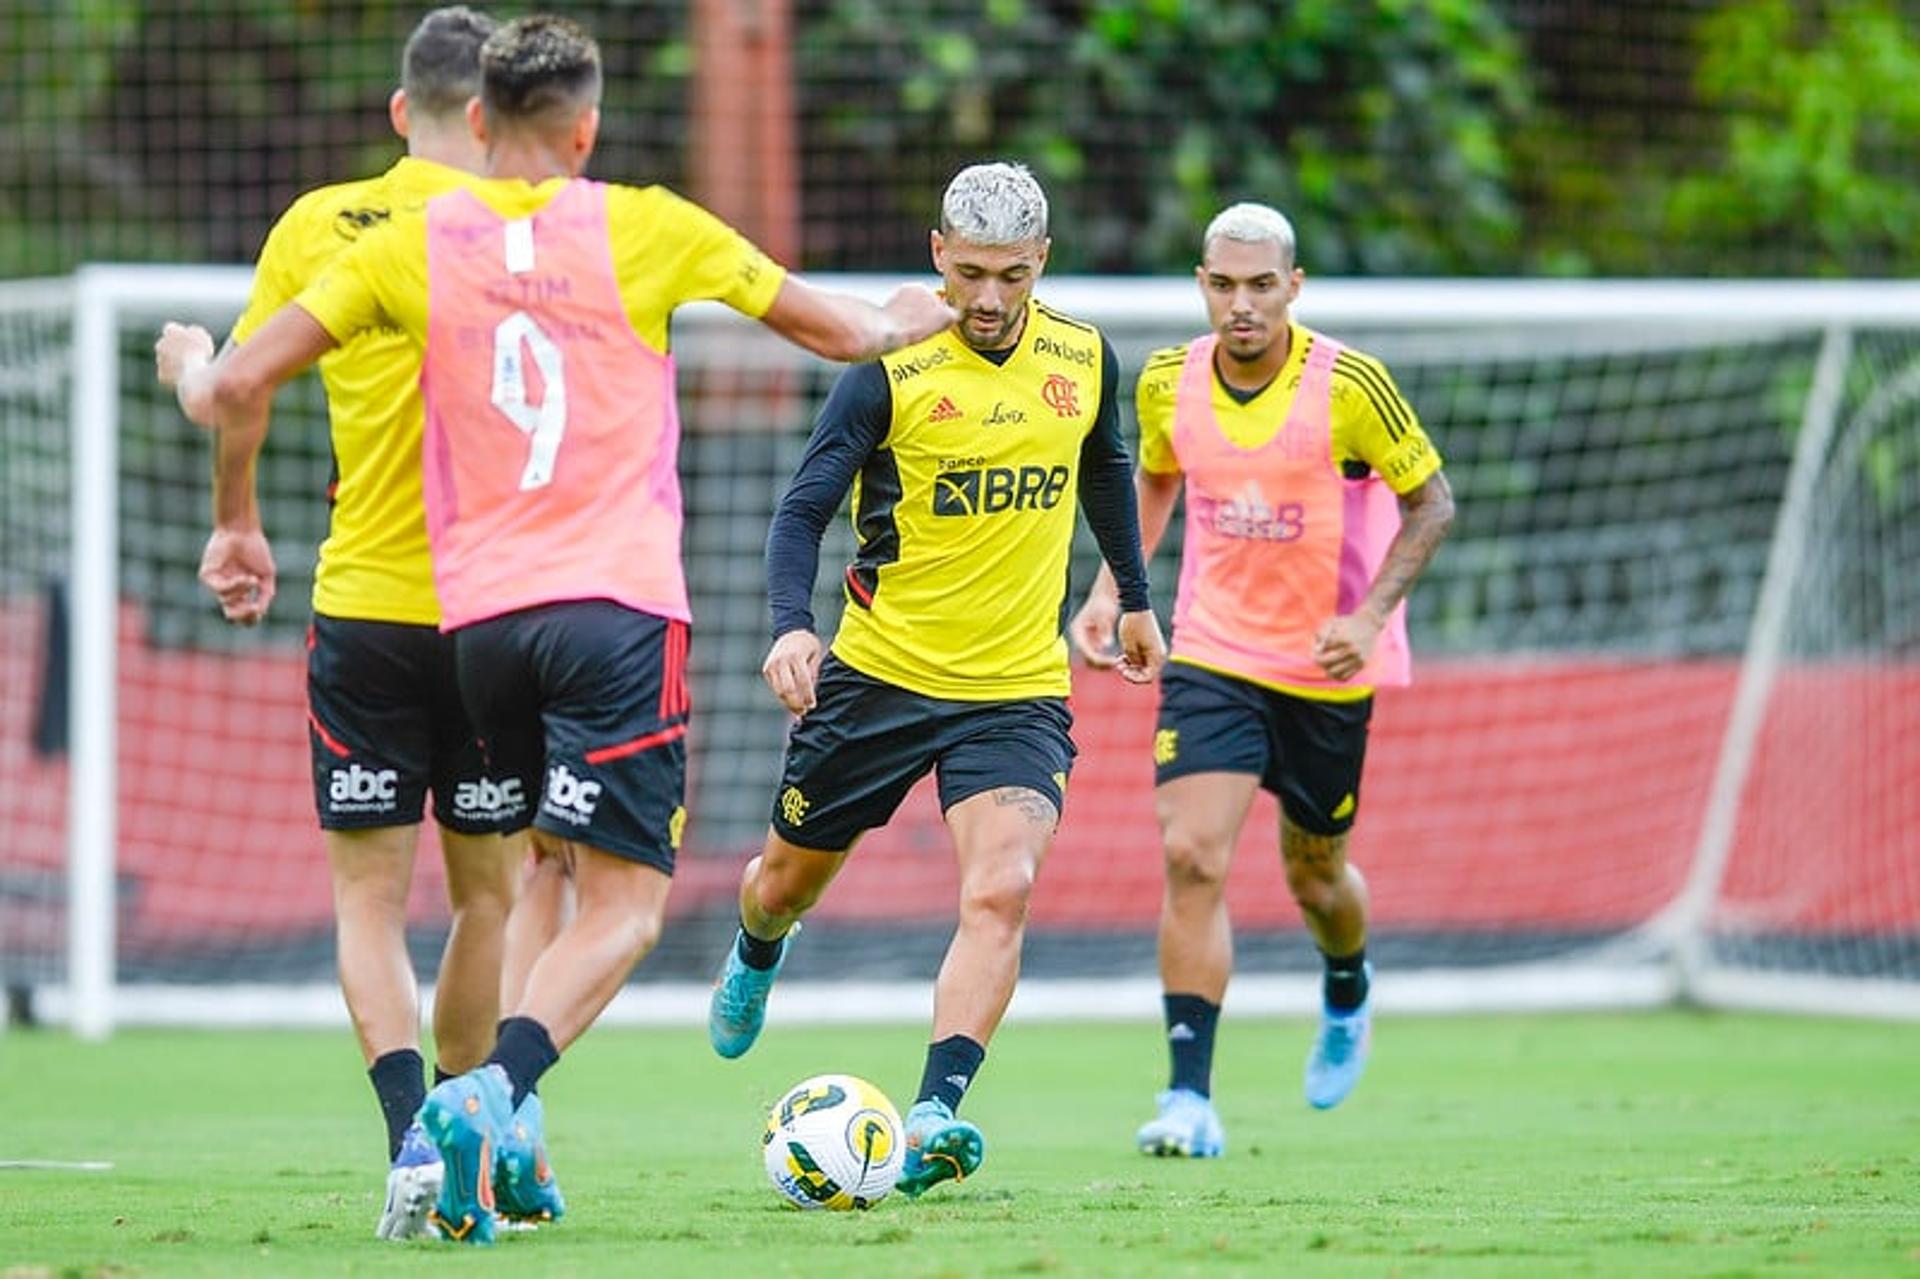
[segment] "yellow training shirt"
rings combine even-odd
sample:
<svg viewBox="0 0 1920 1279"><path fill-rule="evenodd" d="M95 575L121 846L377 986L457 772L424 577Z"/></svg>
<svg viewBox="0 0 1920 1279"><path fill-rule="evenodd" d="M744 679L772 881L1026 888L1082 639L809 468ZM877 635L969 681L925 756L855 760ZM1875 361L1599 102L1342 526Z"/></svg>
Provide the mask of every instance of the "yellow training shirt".
<svg viewBox="0 0 1920 1279"><path fill-rule="evenodd" d="M848 604L831 648L843 662L870 676L924 695L966 702L1067 695L1071 689L1062 624L1083 452L1108 390L1104 342L1096 329L1030 301L1022 337L1002 364L970 348L952 329L881 359L891 411L885 434L854 485L853 519L861 544L845 581ZM1119 449L1117 415L1109 414L1114 449Z"/></svg>
<svg viewBox="0 0 1920 1279"><path fill-rule="evenodd" d="M322 358L318 365L328 402L334 473L328 534L320 547L313 596L314 611L331 617L431 625L440 620L432 579L422 499L421 454L420 349L396 328L366 331ZM377 177L321 187L300 197L274 225L260 253L248 306L231 331L234 341L243 343L338 256L404 208L422 208L427 200L472 179L460 170L408 156Z"/></svg>

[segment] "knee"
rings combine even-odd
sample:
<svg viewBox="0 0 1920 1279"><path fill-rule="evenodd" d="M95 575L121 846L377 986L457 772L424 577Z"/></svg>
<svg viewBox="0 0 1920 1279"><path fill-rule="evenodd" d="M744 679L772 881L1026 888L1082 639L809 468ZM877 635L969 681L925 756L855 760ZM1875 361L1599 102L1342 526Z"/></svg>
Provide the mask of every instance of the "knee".
<svg viewBox="0 0 1920 1279"><path fill-rule="evenodd" d="M766 916L776 919L791 919L801 916L818 901L828 881L817 873L808 861L794 858L778 859L764 856L755 860L748 871L752 901Z"/></svg>
<svg viewBox="0 0 1920 1279"><path fill-rule="evenodd" d="M1346 873L1344 860L1337 857L1322 857L1307 859L1289 857L1286 862L1286 878L1290 893L1302 910L1314 914L1324 914L1332 911L1337 905Z"/></svg>
<svg viewBox="0 0 1920 1279"><path fill-rule="evenodd" d="M991 871L970 877L962 886L960 908L962 917L988 921L1005 928L1018 929L1025 925L1036 870L1032 860L1022 858L997 867Z"/></svg>
<svg viewBox="0 0 1920 1279"><path fill-rule="evenodd" d="M820 896L819 890L789 879L772 879L764 877L755 884L755 900L761 911L769 917L782 919L800 916L813 906Z"/></svg>
<svg viewBox="0 0 1920 1279"><path fill-rule="evenodd" d="M651 951L660 939L662 920L656 915L644 914L628 921L626 932L626 948L634 963Z"/></svg>
<svg viewBox="0 0 1920 1279"><path fill-rule="evenodd" d="M1175 824L1163 830L1164 863L1169 887L1177 891L1217 893L1223 892L1231 848L1222 840L1205 836L1187 827Z"/></svg>
<svg viewBox="0 0 1920 1279"><path fill-rule="evenodd" d="M650 952L659 939L662 929L662 918L658 912L611 903L596 909L583 907L575 923L596 939L596 945L606 947L602 953L621 955L630 966Z"/></svg>
<svg viewBox="0 0 1920 1279"><path fill-rule="evenodd" d="M1287 874L1288 887L1294 900L1302 910L1312 914L1323 914L1329 912L1334 905L1335 885L1316 873L1289 867Z"/></svg>

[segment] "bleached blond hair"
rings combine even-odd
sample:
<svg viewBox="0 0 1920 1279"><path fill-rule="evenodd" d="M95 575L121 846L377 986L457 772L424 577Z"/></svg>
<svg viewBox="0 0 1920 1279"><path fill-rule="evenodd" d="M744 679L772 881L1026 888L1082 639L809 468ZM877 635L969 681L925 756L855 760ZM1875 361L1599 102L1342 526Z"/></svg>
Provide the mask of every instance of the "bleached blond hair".
<svg viewBox="0 0 1920 1279"><path fill-rule="evenodd" d="M996 162L973 165L961 170L948 184L941 204L941 233L950 236L978 245L998 247L1023 244L1045 239L1048 233L1048 199L1027 167L1017 163Z"/></svg>
<svg viewBox="0 0 1920 1279"><path fill-rule="evenodd" d="M1241 202L1224 209L1210 221L1203 236L1202 249L1203 261L1216 239L1226 239L1242 243L1274 243L1279 246L1283 265L1290 269L1295 263L1296 243L1294 230L1289 220L1276 209L1266 205L1252 202Z"/></svg>

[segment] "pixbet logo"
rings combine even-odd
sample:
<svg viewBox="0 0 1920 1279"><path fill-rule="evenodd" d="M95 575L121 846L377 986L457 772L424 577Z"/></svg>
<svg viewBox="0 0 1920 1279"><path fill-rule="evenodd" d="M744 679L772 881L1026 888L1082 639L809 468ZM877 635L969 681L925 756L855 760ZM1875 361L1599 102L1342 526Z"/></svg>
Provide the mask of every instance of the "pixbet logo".
<svg viewBox="0 0 1920 1279"><path fill-rule="evenodd" d="M396 804L398 775L394 769L369 769L356 762L343 769L337 768L331 770L328 795L330 808L336 812L364 812L381 811Z"/></svg>
<svg viewBox="0 0 1920 1279"><path fill-rule="evenodd" d="M463 781L456 787L453 801L455 812L467 816L479 816L518 812L526 801L520 779L510 778L497 783L490 779L483 778L477 781Z"/></svg>
<svg viewBox="0 0 1920 1279"><path fill-rule="evenodd" d="M543 799L543 809L578 825L584 825L591 819L603 790L601 782L576 777L565 764L555 764L548 772Z"/></svg>

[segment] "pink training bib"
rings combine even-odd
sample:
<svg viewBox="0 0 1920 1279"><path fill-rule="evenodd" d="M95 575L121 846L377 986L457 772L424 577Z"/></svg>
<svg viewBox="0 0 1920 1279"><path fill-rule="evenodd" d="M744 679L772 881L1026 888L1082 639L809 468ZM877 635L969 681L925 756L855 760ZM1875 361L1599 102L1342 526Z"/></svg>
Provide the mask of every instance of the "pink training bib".
<svg viewBox="0 0 1920 1279"><path fill-rule="evenodd" d="M1394 609L1367 665L1350 681L1331 680L1312 658L1315 631L1327 620L1359 607L1400 524L1398 502L1390 488L1375 474L1360 480L1345 479L1331 458L1331 375L1341 345L1316 333L1286 423L1268 442L1250 450L1235 445L1222 431L1212 407L1214 336L1194 340L1184 363L1175 403L1172 444L1186 482L1185 544L1175 608L1172 656L1265 683L1314 688L1402 685L1411 681L1404 605Z"/></svg>
<svg viewBox="0 0 1920 1279"><path fill-rule="evenodd" d="M538 604L599 597L669 619L690 620L681 554L682 504L677 471L678 424L673 361L642 343L629 324L611 257L604 186L575 179L532 217L509 220L463 189L434 199L428 209L429 319L423 367L425 498L435 577L446 630Z"/></svg>

